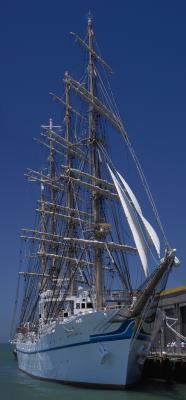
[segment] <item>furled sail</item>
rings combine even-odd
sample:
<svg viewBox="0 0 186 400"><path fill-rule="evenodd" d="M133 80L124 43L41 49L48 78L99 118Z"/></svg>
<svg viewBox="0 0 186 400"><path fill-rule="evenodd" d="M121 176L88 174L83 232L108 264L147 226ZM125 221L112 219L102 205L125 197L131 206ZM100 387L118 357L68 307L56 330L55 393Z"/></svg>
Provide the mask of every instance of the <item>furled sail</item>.
<svg viewBox="0 0 186 400"><path fill-rule="evenodd" d="M158 237L154 229L151 225L146 219L143 215L141 208L133 192L126 181L125 180L119 172L117 172L117 174L119 177L128 195L131 200L133 205L141 219L148 234L154 246L159 257L160 257L160 242Z"/></svg>
<svg viewBox="0 0 186 400"><path fill-rule="evenodd" d="M147 260L146 247L142 234L140 227L133 209L126 194L122 188L118 180L114 174L111 170L109 166L108 167L108 168L112 178L118 194L124 211L126 217L131 231L133 236L134 241L136 245L141 262L145 275L146 277L148 274L148 264Z"/></svg>

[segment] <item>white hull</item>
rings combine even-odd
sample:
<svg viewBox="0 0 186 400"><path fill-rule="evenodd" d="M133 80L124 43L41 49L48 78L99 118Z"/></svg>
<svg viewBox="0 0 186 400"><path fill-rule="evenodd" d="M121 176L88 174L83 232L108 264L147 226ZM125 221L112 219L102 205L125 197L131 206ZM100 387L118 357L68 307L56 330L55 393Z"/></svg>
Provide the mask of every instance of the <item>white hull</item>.
<svg viewBox="0 0 186 400"><path fill-rule="evenodd" d="M140 380L145 354L144 349L148 346L147 337L140 335L136 338L133 337L134 320L121 322L110 322L111 313L99 312L95 312L88 314L74 317L64 323L58 323L47 329L48 332L43 333L37 341L33 343L28 341L24 343L21 341L17 342L17 347L18 365L20 369L36 377L53 380L61 381L67 383L98 385L118 386L123 387L129 385L134 384Z"/></svg>

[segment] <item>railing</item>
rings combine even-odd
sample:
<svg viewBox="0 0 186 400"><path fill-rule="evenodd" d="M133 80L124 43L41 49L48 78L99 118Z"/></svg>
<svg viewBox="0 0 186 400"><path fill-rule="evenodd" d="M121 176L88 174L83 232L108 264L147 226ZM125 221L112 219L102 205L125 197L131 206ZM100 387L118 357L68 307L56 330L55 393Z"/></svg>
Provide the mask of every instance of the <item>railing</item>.
<svg viewBox="0 0 186 400"><path fill-rule="evenodd" d="M186 358L186 343L182 342L181 343L171 342L173 343L168 343L166 346L162 347L158 346L156 347L152 347L150 352L149 355L151 357L167 357L165 356L172 357L185 356Z"/></svg>

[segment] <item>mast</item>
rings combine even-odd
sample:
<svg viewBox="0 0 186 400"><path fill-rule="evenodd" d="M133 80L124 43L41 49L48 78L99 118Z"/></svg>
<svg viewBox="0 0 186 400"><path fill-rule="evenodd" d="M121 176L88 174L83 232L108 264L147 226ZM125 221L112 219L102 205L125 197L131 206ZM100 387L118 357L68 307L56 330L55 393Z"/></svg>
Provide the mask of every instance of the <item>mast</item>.
<svg viewBox="0 0 186 400"><path fill-rule="evenodd" d="M41 238L41 242L39 246L39 251L41 259L41 271L43 275L43 279L41 282L41 286L40 288L41 292L45 290L47 285L46 272L47 267L46 262L45 235L46 231L45 222L45 210L44 185L42 181L41 182L41 195L40 202L41 206L40 227L42 233ZM49 148L48 165L48 169L49 175L51 182L54 180L55 176L54 153L54 148L52 140L49 140ZM55 216L53 212L51 216L50 214L50 228L51 234L54 234L56 229ZM50 196L50 200L53 204L55 201L55 191L52 185L51 185L49 189ZM49 272L52 276L55 271L55 258L53 258L52 257L50 266L50 270ZM52 130L52 120L50 117L49 124L49 132L53 131ZM54 254L55 245L53 242L52 248ZM51 132L50 135L51 137Z"/></svg>
<svg viewBox="0 0 186 400"><path fill-rule="evenodd" d="M49 163L49 176L52 183L55 178L55 173L54 154L54 148L53 141L51 140L49 140L49 159L48 157ZM53 236L56 232L56 220L55 211L51 214L50 219L50 232ZM50 191L50 199L51 203L55 204L56 200L55 201L56 196L56 192L53 186L51 185L49 189ZM52 276L55 275L56 275L56 260L54 256L51 261L50 272ZM49 124L50 135L51 137L51 132L53 128L52 120L50 117ZM52 249L52 253L55 253L56 247L55 243L54 245L53 243Z"/></svg>
<svg viewBox="0 0 186 400"><path fill-rule="evenodd" d="M44 181L42 177L41 182L41 189L40 212L41 215L40 220L40 228L42 232L42 237L41 244L39 248L39 252L41 260L41 271L44 275L43 276L43 280L42 284L41 291L45 290L47 285L46 273L47 269L47 264L45 243L46 225L45 217L46 213L45 202L44 189L45 191ZM55 150L52 138L53 125L51 117L49 120L49 125L47 127L49 134L49 144L48 149L49 147L48 166L48 176L51 183L49 187L49 199L52 204L56 204L56 189L53 183L55 180L55 167L54 154ZM52 236L56 233L56 220L55 209L54 212L50 213L49 227L49 231ZM57 275L56 264L56 258L52 257L50 262L49 269L49 274L52 278ZM54 240L51 246L51 250L52 254L55 254L57 245ZM42 126L43 130L47 126ZM43 176L42 172L40 176Z"/></svg>
<svg viewBox="0 0 186 400"><path fill-rule="evenodd" d="M99 163L97 149L97 142L96 119L96 112L93 104L89 106L89 135L91 146L91 175L93 175L92 184L96 186L97 180L96 178L100 178L99 169ZM94 96L95 82L95 73L93 55L93 37L92 20L90 16L88 18L88 90L92 98ZM100 248L96 247L94 252L95 256L96 282L96 303L98 309L102 307L103 303L102 288L102 251ZM100 239L99 225L101 218L101 202L100 197L98 192L93 192L92 200L92 204L93 218L95 224L95 228L94 232L96 241Z"/></svg>
<svg viewBox="0 0 186 400"><path fill-rule="evenodd" d="M64 80L65 88L65 119L64 117L65 125L65 140L69 143L71 142L71 138L70 131L71 127L70 104L70 85L68 81L68 71L67 73L66 71ZM73 218L71 218L71 211L74 207L74 201L73 199L72 184L70 179L67 183L66 203L66 207L69 209L68 214L69 218L69 222L67 222L68 231L67 233L69 237L72 237L74 232L74 225ZM74 251L73 244L70 243L68 249L68 255L67 255L69 259L68 264L67 262L68 273L70 285L69 290L69 294L73 296L75 287L74 283L74 266L72 262L70 260L73 259L74 255ZM73 165L73 156L70 150L69 144L67 149L66 156L66 164L70 172Z"/></svg>
<svg viewBox="0 0 186 400"><path fill-rule="evenodd" d="M41 195L40 199L41 205L41 211L40 224L40 228L42 233L41 237L41 241L39 245L39 251L41 254L40 263L41 261L41 272L43 275L43 279L41 279L40 288L40 290L41 292L45 290L46 286L46 280L44 276L44 275L46 271L46 266L45 247L45 240L44 242L45 236L45 231L46 233L45 226L45 214L44 195L44 186L42 182L41 184Z"/></svg>

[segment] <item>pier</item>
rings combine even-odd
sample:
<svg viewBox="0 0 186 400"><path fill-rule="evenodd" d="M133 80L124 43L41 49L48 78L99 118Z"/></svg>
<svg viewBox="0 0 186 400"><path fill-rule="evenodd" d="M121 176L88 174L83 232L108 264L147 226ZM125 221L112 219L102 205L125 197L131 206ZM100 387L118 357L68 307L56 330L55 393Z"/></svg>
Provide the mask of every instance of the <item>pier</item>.
<svg viewBox="0 0 186 400"><path fill-rule="evenodd" d="M163 291L160 297L160 301L158 307L160 311L160 314L165 316L155 338L151 348L151 351L145 362L143 374L143 379L149 378L165 380L171 382L181 382L186 383L186 286L181 286Z"/></svg>
<svg viewBox="0 0 186 400"><path fill-rule="evenodd" d="M152 379L158 379L165 380L169 382L174 382L186 383L186 351L184 354L180 353L168 353L162 352L164 353L151 353L146 360L144 367L143 375L143 379L149 378Z"/></svg>

